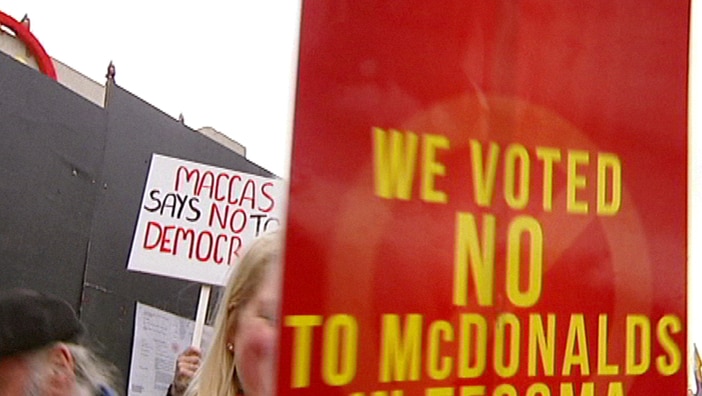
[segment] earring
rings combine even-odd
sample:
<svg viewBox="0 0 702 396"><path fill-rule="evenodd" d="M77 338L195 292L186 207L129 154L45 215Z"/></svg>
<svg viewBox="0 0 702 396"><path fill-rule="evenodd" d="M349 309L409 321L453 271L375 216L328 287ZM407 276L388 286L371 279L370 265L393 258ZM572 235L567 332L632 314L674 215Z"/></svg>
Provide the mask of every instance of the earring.
<svg viewBox="0 0 702 396"><path fill-rule="evenodd" d="M234 351L234 345L231 343L227 343L226 346L226 348L228 351L233 353Z"/></svg>

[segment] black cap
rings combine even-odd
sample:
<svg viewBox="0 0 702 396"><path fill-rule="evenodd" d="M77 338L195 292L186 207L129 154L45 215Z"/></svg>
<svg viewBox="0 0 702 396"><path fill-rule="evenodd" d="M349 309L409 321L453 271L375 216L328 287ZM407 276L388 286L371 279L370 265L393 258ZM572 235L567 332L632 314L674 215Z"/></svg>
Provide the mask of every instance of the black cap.
<svg viewBox="0 0 702 396"><path fill-rule="evenodd" d="M84 332L84 328L78 319L75 312L70 305L63 300L53 296L26 289L12 289L0 291L0 358L37 349L55 342L76 342Z"/></svg>

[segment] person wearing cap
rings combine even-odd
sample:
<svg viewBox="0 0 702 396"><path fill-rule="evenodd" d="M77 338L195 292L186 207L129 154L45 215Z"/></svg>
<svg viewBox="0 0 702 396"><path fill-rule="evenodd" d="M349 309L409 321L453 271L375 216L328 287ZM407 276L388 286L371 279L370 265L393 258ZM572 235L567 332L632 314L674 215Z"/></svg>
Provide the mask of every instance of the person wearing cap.
<svg viewBox="0 0 702 396"><path fill-rule="evenodd" d="M69 304L59 298L27 289L0 290L0 395L4 395L105 396L118 395L114 390L115 370L113 366L103 361L84 344L86 339L84 327Z"/></svg>

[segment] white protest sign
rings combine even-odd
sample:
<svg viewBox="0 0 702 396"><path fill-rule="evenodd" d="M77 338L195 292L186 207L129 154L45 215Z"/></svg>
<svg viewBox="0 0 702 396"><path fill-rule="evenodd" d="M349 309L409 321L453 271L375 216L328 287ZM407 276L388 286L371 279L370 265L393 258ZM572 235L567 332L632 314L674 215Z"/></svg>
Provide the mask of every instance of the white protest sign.
<svg viewBox="0 0 702 396"><path fill-rule="evenodd" d="M263 177L169 157L153 153L140 209L127 268L131 270L184 279L206 284L223 285L233 264L255 238L265 232L280 228L284 220L287 186L284 180Z"/></svg>
<svg viewBox="0 0 702 396"><path fill-rule="evenodd" d="M168 387L173 381L175 371L177 356L189 347L195 325L193 321L150 306L137 302L135 314L133 342L129 378L128 395L165 395ZM205 334L202 350L206 351L209 347L213 331L212 327L207 326L203 329Z"/></svg>

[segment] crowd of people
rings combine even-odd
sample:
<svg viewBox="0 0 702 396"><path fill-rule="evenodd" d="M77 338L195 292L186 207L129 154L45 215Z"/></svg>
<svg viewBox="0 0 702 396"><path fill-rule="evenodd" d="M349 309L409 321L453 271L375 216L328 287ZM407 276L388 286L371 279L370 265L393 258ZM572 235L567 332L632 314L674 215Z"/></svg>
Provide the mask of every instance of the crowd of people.
<svg viewBox="0 0 702 396"><path fill-rule="evenodd" d="M271 396L275 394L274 368L278 336L277 327L281 285L282 242L279 234L275 232L257 238L238 264L235 273L231 276L219 301L214 324L214 337L208 351L204 354L198 347L189 347L178 356L173 382L166 393L171 396L237 396ZM87 341L86 330L69 304L57 297L27 289L15 289L0 292L0 389L0 395L38 396L117 396L118 375L114 366L99 358ZM695 395L688 389L687 396Z"/></svg>
<svg viewBox="0 0 702 396"><path fill-rule="evenodd" d="M230 278L219 302L214 325L214 338L206 354L195 347L190 347L178 356L173 383L168 390L168 395L274 396L275 378L273 374L277 347L277 322L281 285L282 242L278 232L272 232L257 239L238 263L235 273ZM60 298L28 289L12 289L0 293L0 391L0 395L35 396L117 396L118 375L114 366L100 358L89 345L85 328L70 305Z"/></svg>

